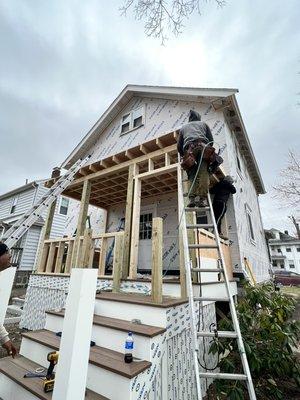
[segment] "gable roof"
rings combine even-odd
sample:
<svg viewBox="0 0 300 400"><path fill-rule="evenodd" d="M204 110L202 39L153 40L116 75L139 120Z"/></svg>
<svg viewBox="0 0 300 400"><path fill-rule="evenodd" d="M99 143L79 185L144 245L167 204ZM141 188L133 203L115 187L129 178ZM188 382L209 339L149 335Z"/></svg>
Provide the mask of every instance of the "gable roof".
<svg viewBox="0 0 300 400"><path fill-rule="evenodd" d="M223 88L204 88L159 86L135 85L128 84L122 91L83 138L62 164L61 167L68 169L75 162L85 154L90 147L94 144L101 133L117 116L134 96L153 97L167 99L178 99L194 101L201 100L201 102L213 103L216 109L222 109L226 106L227 112L231 108L233 111L232 121L234 125L239 125L239 131L237 136L237 140L240 145L241 153L245 156L251 177L258 193L265 193L264 185L259 170L240 112L235 95L238 91L237 89ZM227 115L227 121L230 116Z"/></svg>
<svg viewBox="0 0 300 400"><path fill-rule="evenodd" d="M33 181L25 184L1 195L0 196L0 200L13 196L28 190L31 188L35 188L45 181L46 180L36 180L38 181Z"/></svg>

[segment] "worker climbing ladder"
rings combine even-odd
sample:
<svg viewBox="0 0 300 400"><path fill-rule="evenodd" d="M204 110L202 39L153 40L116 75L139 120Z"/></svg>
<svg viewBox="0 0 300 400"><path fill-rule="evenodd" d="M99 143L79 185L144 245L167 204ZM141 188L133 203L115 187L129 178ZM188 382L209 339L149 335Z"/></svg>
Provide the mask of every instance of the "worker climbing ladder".
<svg viewBox="0 0 300 400"><path fill-rule="evenodd" d="M2 240L9 248L12 248L38 219L44 215L44 213L73 180L78 171L87 161L90 157L90 155L83 159L79 159L64 175L59 178L45 195L27 212L8 229L4 234ZM0 284L0 292L2 295L1 299L0 320L0 324L3 323L14 279L15 271L13 273L6 271L1 273L7 275L7 279L1 279Z"/></svg>
<svg viewBox="0 0 300 400"><path fill-rule="evenodd" d="M202 400L204 396L201 387L201 379L207 379L211 378L216 379L237 380L241 380L246 382L250 400L256 400L256 396L240 329L233 297L231 292L219 236L212 206L212 202L209 193L207 197L208 206L191 208L185 207L184 202L182 174L181 168L179 166L178 173L179 185L178 183L179 211L181 216L180 221L180 229L184 252L184 260L187 283L187 287L189 302L189 308L192 324L191 323L192 335L193 356L197 393L197 399ZM236 338L244 374L233 374L218 372L200 372L199 363L199 338L210 338ZM196 304L202 308L204 303L208 301L210 302L219 301L228 302L232 318L234 331L219 331L213 332L201 330L200 325L196 318ZM201 283L201 274L210 273L212 272L220 273L223 277L227 295L225 298L204 297L201 295L198 297L194 296L192 281L192 275L197 274ZM201 267L199 257L195 257L193 252L198 252L202 249L215 249L218 253L218 259L217 268L214 269ZM214 230L215 244L188 243L191 236L188 234L188 230L194 232L199 238L198 231L201 228ZM205 211L211 215L212 224L207 224L187 223L186 214L192 213L195 217L195 213ZM195 260L197 261L194 266Z"/></svg>

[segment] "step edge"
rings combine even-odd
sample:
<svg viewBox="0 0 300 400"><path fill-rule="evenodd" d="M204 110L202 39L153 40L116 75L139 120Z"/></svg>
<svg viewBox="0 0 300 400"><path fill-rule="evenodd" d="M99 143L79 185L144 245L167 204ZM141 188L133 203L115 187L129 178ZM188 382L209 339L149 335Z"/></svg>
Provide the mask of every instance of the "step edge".
<svg viewBox="0 0 300 400"><path fill-rule="evenodd" d="M117 330L119 330L123 332L127 332L130 331L137 335L152 338L166 332L166 328L163 328L145 324L135 324L129 321L123 320L121 320L130 324L133 325L131 329L126 329L121 327L110 325L112 324L96 321L93 320L93 325L101 326L106 327L110 329ZM147 327L156 328L157 332L153 333L149 333L137 331L135 329L135 325L138 326L143 326ZM53 310L49 310L45 312L48 314L53 315L64 318L64 312L62 311L58 312ZM120 320L122 319L119 319L111 317L104 317L103 315L103 318L109 318L122 321ZM93 317L97 316L95 313Z"/></svg>
<svg viewBox="0 0 300 400"><path fill-rule="evenodd" d="M24 383L18 380L1 367L1 363L7 365L7 361L11 364L13 364L21 369L21 367L11 362L11 357L5 357L0 359L0 372L6 376L14 382L29 392L37 397L42 400L49 400L49 396L45 397L43 392L42 394L38 393L34 390L26 385L24 380ZM102 397L103 398L98 400L109 400L108 398L87 388L85 389L90 391L90 392ZM21 357L26 360L32 361L31 360L24 356L19 356ZM5 359L5 363L3 362ZM34 363L38 365L40 364ZM39 367L43 368L42 366Z"/></svg>
<svg viewBox="0 0 300 400"><path fill-rule="evenodd" d="M131 379L140 374L146 370L151 367L152 363L148 361L144 360L141 360L138 362L146 364L142 367L140 367L140 370L135 373L130 374L115 368L113 368L90 359L90 356L89 359L89 363L96 366L117 374L123 376L128 379ZM59 350L59 346L43 342L42 340L34 337L30 337L30 333L35 332L49 332L54 333L52 332L44 329L40 329L42 330L33 331L29 333L26 332L22 333L22 337L24 337L29 340L31 340L40 344L46 347L46 346L51 348L55 350ZM121 354L121 353L117 352L117 351L105 348L106 350ZM104 348L105 347L97 346L96 347Z"/></svg>
<svg viewBox="0 0 300 400"><path fill-rule="evenodd" d="M188 303L188 299L179 299L173 298L170 300L174 300L174 304L164 304L152 303L148 303L132 299L119 299L106 297L102 297L101 294L96 294L96 299L99 300L110 301L127 303L140 305L148 307L165 308L169 308L187 303Z"/></svg>

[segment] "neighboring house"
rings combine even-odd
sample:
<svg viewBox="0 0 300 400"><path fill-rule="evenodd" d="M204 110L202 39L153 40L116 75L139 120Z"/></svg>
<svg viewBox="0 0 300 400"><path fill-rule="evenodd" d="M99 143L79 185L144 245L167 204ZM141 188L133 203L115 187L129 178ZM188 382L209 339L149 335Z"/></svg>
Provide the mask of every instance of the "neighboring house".
<svg viewBox="0 0 300 400"><path fill-rule="evenodd" d="M0 239L10 226L18 220L49 190L44 186L45 180L40 180L27 183L0 196ZM46 217L46 211L43 216L34 224L12 249L12 264L17 267L16 281L16 285L26 285L30 274L34 268L41 231ZM54 237L73 234L76 228L76 222L73 217L79 205L78 201L68 198L64 196L60 196L57 200L51 232L51 237Z"/></svg>
<svg viewBox="0 0 300 400"><path fill-rule="evenodd" d="M268 231L270 254L272 262L273 269L283 269L288 271L290 270L300 274L300 239L289 235L288 231L284 231L284 233L276 229L270 229Z"/></svg>

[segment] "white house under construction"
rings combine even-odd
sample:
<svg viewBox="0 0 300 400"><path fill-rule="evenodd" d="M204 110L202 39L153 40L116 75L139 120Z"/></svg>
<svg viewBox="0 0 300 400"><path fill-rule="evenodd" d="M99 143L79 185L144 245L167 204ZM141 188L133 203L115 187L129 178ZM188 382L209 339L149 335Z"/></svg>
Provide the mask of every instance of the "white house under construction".
<svg viewBox="0 0 300 400"><path fill-rule="evenodd" d="M243 273L246 261L251 267L258 282L268 279L269 259L257 196L266 192L237 103L235 89L209 89L127 85L61 166L68 169L80 158L91 155L87 164L82 167L63 195L81 201L76 215L77 225L75 236L55 237L51 236L52 216L50 209L42 236L34 273L30 278L21 325L31 331L24 334L20 353L22 357L21 368L38 365L47 366L46 356L49 351L59 348L59 338L55 333L61 331L71 268L77 266L98 269L98 282L92 338L97 344L91 348L87 384L87 399L131 400L144 399L179 400L196 399L190 348L191 335L189 318L187 312L185 269L183 263L183 250L178 228L181 216L178 210L179 165L176 143L179 129L187 120L190 108L198 111L211 129L216 149L220 149L224 162L211 180L212 185L225 175L234 176L237 192L229 202L223 230L229 238L221 241L232 292L237 293L236 282L233 278L235 273ZM44 398L37 386L0 364L0 384L19 394L14 397L2 396L3 400ZM193 278L193 289L196 294L201 286L203 294L222 298L225 285L216 272L210 272L200 284L197 274ZM122 347L126 331L133 331L136 345L135 356L141 360L124 365ZM105 229L101 230L96 226L87 227L88 205L102 208L105 216ZM215 268L218 259L215 249L201 249L194 253L198 262L206 268ZM207 301L201 310L207 330L216 322L217 301ZM160 249L163 257L163 287L151 272ZM193 240L208 244L214 241L213 232L200 228ZM158 243L152 235L154 220L157 216L161 218L162 242ZM213 356L203 353L208 366L214 363ZM209 219L205 213L193 217L203 221ZM49 188L55 180L50 178L46 184ZM140 324L132 323L138 319Z"/></svg>

